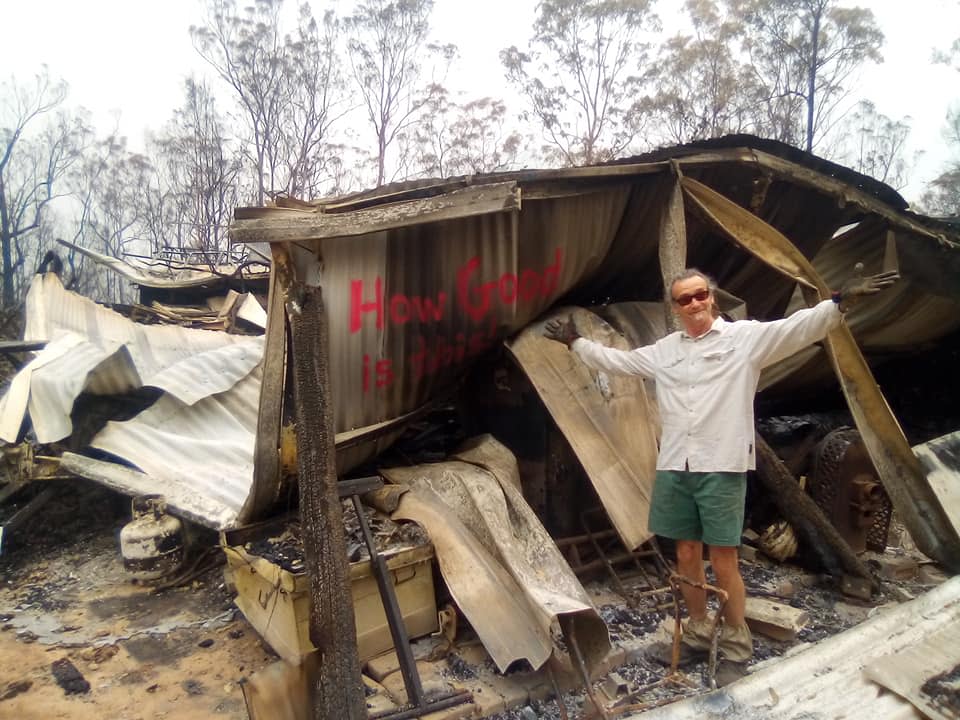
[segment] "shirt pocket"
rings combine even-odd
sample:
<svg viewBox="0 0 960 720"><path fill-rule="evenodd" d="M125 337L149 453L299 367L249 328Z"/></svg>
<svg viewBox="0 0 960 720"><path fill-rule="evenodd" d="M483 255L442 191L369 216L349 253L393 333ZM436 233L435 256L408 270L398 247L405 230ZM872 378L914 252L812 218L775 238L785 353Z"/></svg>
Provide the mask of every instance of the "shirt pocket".
<svg viewBox="0 0 960 720"><path fill-rule="evenodd" d="M661 365L664 369L674 368L684 361L685 356L681 354L678 354L674 356L664 359Z"/></svg>
<svg viewBox="0 0 960 720"><path fill-rule="evenodd" d="M726 347L709 350L703 353L702 358L705 362L719 364L724 363L732 359L735 349L732 345Z"/></svg>
<svg viewBox="0 0 960 720"><path fill-rule="evenodd" d="M682 354L678 354L673 356L666 358L661 362L655 379L658 384L662 382L663 388L657 392L665 391L669 388L677 385L681 383L688 372L685 361L687 357Z"/></svg>

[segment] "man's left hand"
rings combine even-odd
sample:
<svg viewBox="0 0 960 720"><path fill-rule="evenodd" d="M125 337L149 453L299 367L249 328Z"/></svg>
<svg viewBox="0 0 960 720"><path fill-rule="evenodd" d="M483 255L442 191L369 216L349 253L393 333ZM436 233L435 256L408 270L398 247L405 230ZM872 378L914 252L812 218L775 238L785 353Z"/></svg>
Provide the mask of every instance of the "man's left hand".
<svg viewBox="0 0 960 720"><path fill-rule="evenodd" d="M848 309L856 304L864 297L875 294L891 286L901 278L896 270L887 271L866 277L862 276L863 265L859 262L855 267L855 275L845 282L840 292L840 306L842 311Z"/></svg>

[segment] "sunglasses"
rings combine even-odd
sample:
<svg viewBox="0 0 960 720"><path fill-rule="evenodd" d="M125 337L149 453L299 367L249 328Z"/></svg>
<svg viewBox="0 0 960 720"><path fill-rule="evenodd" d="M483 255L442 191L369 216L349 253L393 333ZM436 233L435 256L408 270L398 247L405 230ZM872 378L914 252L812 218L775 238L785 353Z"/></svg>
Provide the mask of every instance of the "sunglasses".
<svg viewBox="0 0 960 720"><path fill-rule="evenodd" d="M683 295L674 299L674 302L683 307L688 306L693 301L703 302L709 297L710 293L709 289L702 289L690 294Z"/></svg>

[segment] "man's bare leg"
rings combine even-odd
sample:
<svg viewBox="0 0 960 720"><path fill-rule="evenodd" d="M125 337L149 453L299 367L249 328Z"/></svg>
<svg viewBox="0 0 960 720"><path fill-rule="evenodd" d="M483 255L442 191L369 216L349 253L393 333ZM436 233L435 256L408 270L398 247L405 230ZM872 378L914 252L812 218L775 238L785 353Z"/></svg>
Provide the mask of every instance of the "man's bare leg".
<svg viewBox="0 0 960 720"><path fill-rule="evenodd" d="M739 569L738 547L710 546L709 549L711 562L718 586L727 592L728 598L724 611L724 619L727 625L734 627L739 627L745 624L745 588Z"/></svg>
<svg viewBox="0 0 960 720"><path fill-rule="evenodd" d="M705 583L705 576L703 558L703 545L701 541L681 540L676 540L677 567L678 573L695 582ZM702 620L706 617L706 592L702 589L681 583L680 587L690 618L697 621Z"/></svg>

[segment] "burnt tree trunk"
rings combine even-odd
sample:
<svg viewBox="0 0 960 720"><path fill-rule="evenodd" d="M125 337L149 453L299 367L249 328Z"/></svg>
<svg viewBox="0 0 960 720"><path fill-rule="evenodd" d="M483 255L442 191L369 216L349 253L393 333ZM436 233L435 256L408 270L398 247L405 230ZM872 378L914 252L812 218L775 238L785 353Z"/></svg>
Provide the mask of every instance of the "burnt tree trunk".
<svg viewBox="0 0 960 720"><path fill-rule="evenodd" d="M868 580L878 588L876 581L865 564L861 561L812 498L804 492L786 465L766 442L760 434L756 433L757 476L768 490L774 502L783 515L798 531L813 548L831 574L836 575L841 571Z"/></svg>
<svg viewBox="0 0 960 720"><path fill-rule="evenodd" d="M333 417L329 377L328 324L320 289L293 280L288 283L286 307L291 333L301 525L306 569L311 580L310 638L318 654L318 675L311 684L315 720L334 718L346 720L364 720L367 715L358 653L344 529L336 476Z"/></svg>

